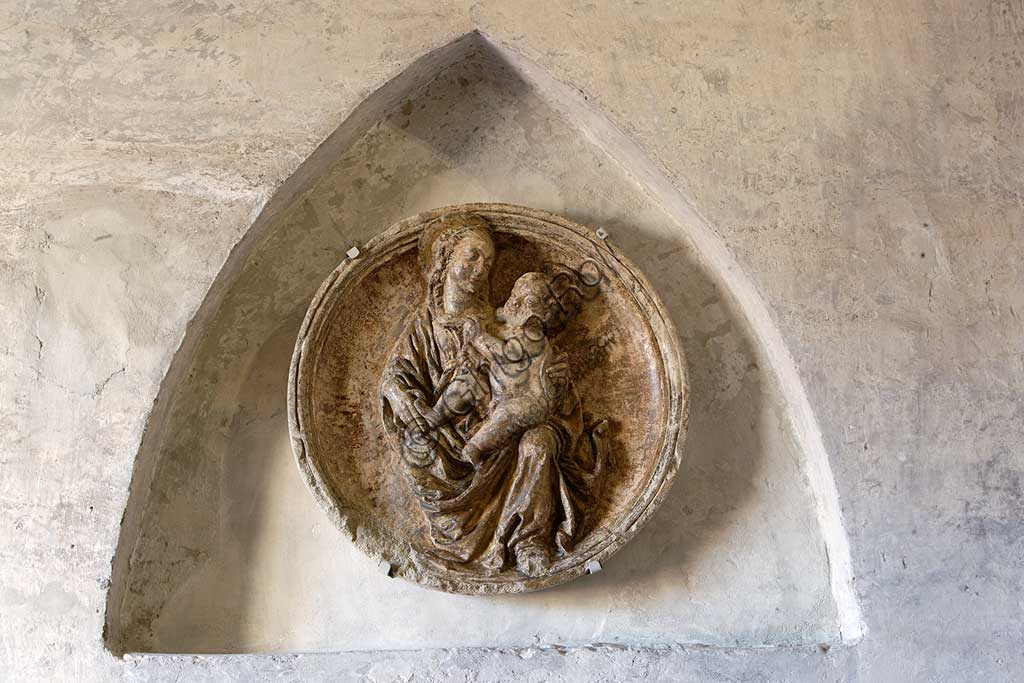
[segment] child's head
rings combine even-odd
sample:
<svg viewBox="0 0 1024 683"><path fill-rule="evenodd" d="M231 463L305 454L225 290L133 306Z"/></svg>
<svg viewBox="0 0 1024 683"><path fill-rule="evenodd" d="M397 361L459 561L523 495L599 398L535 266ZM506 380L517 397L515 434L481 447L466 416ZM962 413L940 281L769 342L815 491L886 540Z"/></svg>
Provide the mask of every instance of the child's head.
<svg viewBox="0 0 1024 683"><path fill-rule="evenodd" d="M516 326L525 326L532 318L536 318L536 323L543 323L547 315L549 290L547 279L543 274L535 272L528 272L519 277L514 284L511 292L501 311L501 316L508 324Z"/></svg>

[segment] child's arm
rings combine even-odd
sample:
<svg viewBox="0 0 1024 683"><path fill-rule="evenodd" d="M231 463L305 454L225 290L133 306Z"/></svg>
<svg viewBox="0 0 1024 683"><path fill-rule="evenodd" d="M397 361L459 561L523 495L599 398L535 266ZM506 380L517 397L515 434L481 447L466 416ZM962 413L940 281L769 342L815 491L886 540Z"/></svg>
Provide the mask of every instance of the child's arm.
<svg viewBox="0 0 1024 683"><path fill-rule="evenodd" d="M471 345L489 360L500 358L503 348L504 342L496 337L485 331L478 321L474 319L468 319L463 326L463 337L466 343Z"/></svg>

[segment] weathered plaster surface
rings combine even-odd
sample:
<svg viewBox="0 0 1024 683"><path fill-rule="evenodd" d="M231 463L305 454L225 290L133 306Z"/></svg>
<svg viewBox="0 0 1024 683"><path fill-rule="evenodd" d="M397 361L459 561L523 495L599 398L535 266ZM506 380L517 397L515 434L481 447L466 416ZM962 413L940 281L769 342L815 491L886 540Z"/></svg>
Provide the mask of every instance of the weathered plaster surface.
<svg viewBox="0 0 1024 683"><path fill-rule="evenodd" d="M3 259L0 316L7 333L0 358L0 519L0 663L13 680L329 678L590 680L596 678L713 679L1012 680L1022 662L1021 395L1022 225L1024 7L1016 0L981 2L727 2L678 3L493 3L237 4L4 4L0 20L0 219ZM858 646L764 650L587 648L574 650L445 650L382 654L115 659L103 649L101 631L111 563L139 439L167 365L222 262L275 189L366 96L416 57L476 27L513 47L560 80L575 85L660 163L722 237L757 284L795 358L831 454L868 633Z"/></svg>
<svg viewBox="0 0 1024 683"><path fill-rule="evenodd" d="M167 423L148 432L139 459L154 462L151 483L135 478L127 515L142 517L137 529L123 529L117 565L131 563L112 576L108 641L114 651L201 652L296 651L593 644L762 646L829 643L856 636L857 622L840 618L806 453L785 406L789 398L757 333L739 310L728 273L716 272L680 224L614 159L552 106L539 86L528 83L486 42L472 36L452 46L457 60L427 82L330 164L307 192L269 224L261 242L240 263L217 310L204 321L195 356L161 392L161 402L174 402ZM393 221L429 208L485 198L531 203L600 226L651 278L682 338L690 370L692 398L682 480L638 539L609 561L601 575L534 595L468 598L434 592L385 577L331 526L301 481L286 430L284 382L299 321L320 282L352 244L362 244ZM403 321L383 321L386 330Z"/></svg>

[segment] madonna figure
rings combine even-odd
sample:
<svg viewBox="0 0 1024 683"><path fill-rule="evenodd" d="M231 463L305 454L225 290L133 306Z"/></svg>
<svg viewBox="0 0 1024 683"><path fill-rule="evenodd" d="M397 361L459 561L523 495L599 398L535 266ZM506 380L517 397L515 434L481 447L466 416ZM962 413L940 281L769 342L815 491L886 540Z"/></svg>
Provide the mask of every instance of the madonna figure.
<svg viewBox="0 0 1024 683"><path fill-rule="evenodd" d="M541 576L560 558L571 552L583 529L583 502L594 495L603 457L605 421L585 430L580 406L567 361L549 342L558 305L540 273L525 273L516 284L508 301L496 311L489 292L495 248L487 221L476 213L442 216L425 229L420 240L420 262L426 282L425 298L391 351L381 382L382 419L429 525L431 546L419 550L446 564L487 578L513 568L527 577Z"/></svg>

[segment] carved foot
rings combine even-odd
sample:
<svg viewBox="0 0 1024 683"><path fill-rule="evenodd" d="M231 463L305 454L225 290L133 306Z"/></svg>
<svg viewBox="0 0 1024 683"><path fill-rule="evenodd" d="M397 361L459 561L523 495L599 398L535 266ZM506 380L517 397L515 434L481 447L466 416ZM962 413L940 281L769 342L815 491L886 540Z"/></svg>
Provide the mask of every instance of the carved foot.
<svg viewBox="0 0 1024 683"><path fill-rule="evenodd" d="M551 560L549 554L541 548L535 547L523 547L515 549L516 561L518 571L527 576L533 578L541 575L547 572L551 565Z"/></svg>

